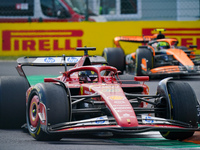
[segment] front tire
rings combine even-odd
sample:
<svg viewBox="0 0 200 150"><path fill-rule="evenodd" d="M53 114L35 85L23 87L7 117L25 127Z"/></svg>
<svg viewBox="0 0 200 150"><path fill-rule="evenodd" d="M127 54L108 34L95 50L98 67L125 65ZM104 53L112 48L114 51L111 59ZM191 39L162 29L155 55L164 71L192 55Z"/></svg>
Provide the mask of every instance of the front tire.
<svg viewBox="0 0 200 150"><path fill-rule="evenodd" d="M70 102L68 98L67 94L65 90L62 86L51 83L40 83L36 85L35 85L33 89L31 91L28 98L27 109L26 111L27 125L29 132L36 140L40 141L59 140L62 138L61 136L49 134L47 130L47 126L52 125L53 125L64 122L69 122L70 120L70 115L71 111L70 106ZM44 104L46 108L46 126L42 126L39 118L38 113L40 110L40 103Z"/></svg>
<svg viewBox="0 0 200 150"><path fill-rule="evenodd" d="M168 82L167 86L168 88L168 92L170 100L171 106L169 106L171 110L171 114L167 114L168 117L171 116L171 118L166 118L184 122L192 125L193 127L197 127L197 121L198 121L196 105L197 107L197 99L195 94L192 88L191 87L188 83L176 82ZM170 131L166 132L160 132L163 137L167 139L176 140L178 139L181 140L191 137L194 133L193 131L185 132L173 132Z"/></svg>

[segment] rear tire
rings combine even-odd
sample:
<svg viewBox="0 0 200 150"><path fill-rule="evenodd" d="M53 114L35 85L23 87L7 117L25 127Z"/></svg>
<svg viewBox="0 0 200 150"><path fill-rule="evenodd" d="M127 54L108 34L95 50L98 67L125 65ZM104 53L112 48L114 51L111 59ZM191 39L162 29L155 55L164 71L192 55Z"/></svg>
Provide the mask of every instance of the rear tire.
<svg viewBox="0 0 200 150"><path fill-rule="evenodd" d="M122 74L125 69L125 56L124 51L120 48L105 48L102 55L106 60L110 66L114 66L115 67L120 71L121 71Z"/></svg>
<svg viewBox="0 0 200 150"><path fill-rule="evenodd" d="M146 59L147 64L146 68L147 66L146 70L147 68L147 72L151 69L152 69L153 64L152 60L153 62L153 59L152 52L146 48L139 48L138 50L137 48L136 55L136 65L135 72L136 76L141 76L146 75L148 74L145 72L143 72L142 67L142 59Z"/></svg>
<svg viewBox="0 0 200 150"><path fill-rule="evenodd" d="M172 106L170 106L171 112L171 114L167 114L167 116L171 116L171 118L167 118L179 121L180 121L191 124L193 127L197 127L197 123L198 119L197 114L197 107L196 109L197 103L197 99L195 94L193 90L189 84L188 83L176 82L168 82L167 86L168 88L169 97L171 102L170 102ZM177 139L182 140L190 137L194 134L193 130L192 132L173 132L170 131L166 132L160 132L163 137L167 139L175 140Z"/></svg>
<svg viewBox="0 0 200 150"><path fill-rule="evenodd" d="M25 113L26 107L26 92L29 87L28 81L23 77L13 76L1 76L0 79L0 128L20 128L26 121L26 117Z"/></svg>
<svg viewBox="0 0 200 150"><path fill-rule="evenodd" d="M41 141L47 141L51 140L56 141L60 140L62 138L60 135L50 134L46 133L49 131L43 131L44 126L41 128L40 120L38 116L39 107L39 103L43 103L45 105L47 114L46 119L48 122L45 124L50 125L54 125L59 123L68 122L70 121L70 103L67 94L65 90L62 86L51 83L38 83L40 84L36 84L29 94L27 107L26 114L27 121L27 125L29 132L36 140Z"/></svg>

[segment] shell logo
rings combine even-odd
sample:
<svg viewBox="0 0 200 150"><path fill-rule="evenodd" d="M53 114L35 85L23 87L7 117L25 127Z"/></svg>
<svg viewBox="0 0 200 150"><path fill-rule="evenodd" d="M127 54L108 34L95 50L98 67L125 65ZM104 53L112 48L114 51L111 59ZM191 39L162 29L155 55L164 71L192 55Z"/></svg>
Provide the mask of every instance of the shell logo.
<svg viewBox="0 0 200 150"><path fill-rule="evenodd" d="M110 96L109 99L114 100L124 100L126 98L122 96Z"/></svg>

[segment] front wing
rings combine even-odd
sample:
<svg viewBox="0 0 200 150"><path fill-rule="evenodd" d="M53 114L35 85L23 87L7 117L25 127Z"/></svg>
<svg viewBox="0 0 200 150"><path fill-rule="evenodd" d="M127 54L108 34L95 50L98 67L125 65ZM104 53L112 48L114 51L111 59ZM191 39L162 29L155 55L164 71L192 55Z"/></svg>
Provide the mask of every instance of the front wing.
<svg viewBox="0 0 200 150"><path fill-rule="evenodd" d="M189 71L183 66L164 66L160 67L154 68L150 70L145 72L145 70L143 73L150 76L163 75L173 75L171 76L175 75L173 76L180 75L185 76L196 75L200 75L200 66L194 66L194 69Z"/></svg>
<svg viewBox="0 0 200 150"><path fill-rule="evenodd" d="M132 127L122 127L116 124L115 119L111 117L111 118L106 117L108 116L103 116L95 118L78 121L68 122L58 124L50 126L48 128L46 131L51 134L56 133L63 133L67 134L67 133L71 134L71 133L100 132L125 133L123 134L138 133L152 131L166 131L179 132L200 131L200 127L193 127L189 124L183 122L167 119L142 115L142 116L138 118L138 122L139 122L138 126Z"/></svg>

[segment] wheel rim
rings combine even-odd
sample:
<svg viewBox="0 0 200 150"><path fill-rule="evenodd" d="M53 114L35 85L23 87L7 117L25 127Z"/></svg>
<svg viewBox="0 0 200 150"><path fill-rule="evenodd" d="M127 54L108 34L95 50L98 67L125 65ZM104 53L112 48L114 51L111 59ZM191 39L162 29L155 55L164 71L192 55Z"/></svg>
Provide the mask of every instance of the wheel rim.
<svg viewBox="0 0 200 150"><path fill-rule="evenodd" d="M29 111L29 118L30 124L30 128L33 132L37 127L39 122L39 118L38 114L39 110L39 98L36 94L32 99L30 104Z"/></svg>

